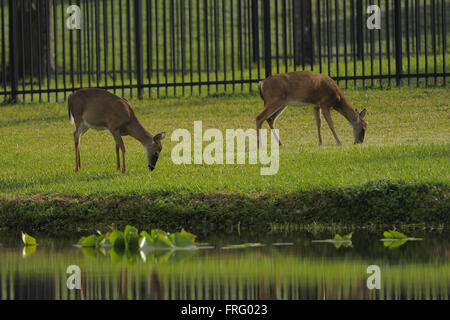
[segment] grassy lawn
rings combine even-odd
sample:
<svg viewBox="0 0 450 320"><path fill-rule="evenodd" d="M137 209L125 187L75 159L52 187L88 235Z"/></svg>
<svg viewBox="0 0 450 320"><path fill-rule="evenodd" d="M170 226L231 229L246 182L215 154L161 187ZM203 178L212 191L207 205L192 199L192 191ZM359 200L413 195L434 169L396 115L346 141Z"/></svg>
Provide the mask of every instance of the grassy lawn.
<svg viewBox="0 0 450 320"><path fill-rule="evenodd" d="M143 194L155 192L184 192L203 193L226 192L246 193L273 192L278 193L335 187L357 186L377 179L403 180L409 184L428 182L450 183L448 171L450 163L450 124L449 109L450 91L446 89L412 89L406 88L383 91L375 90L346 92L354 107L359 109L368 108L368 129L364 145L353 145L352 129L340 114L333 112L335 126L344 146L336 146L330 131L323 121L324 146L318 147L314 117L311 107L290 107L285 111L276 124L284 144L280 150L280 168L278 174L271 176L260 176L261 165L174 165L171 160L171 151L175 144L169 137L176 128L186 128L193 133L193 120L203 120L203 132L208 128L230 129L241 128L254 128L255 117L262 109L262 102L259 97L247 95L230 97L191 98L132 101L135 111L146 128L154 134L165 130L168 134L156 170L149 174L143 148L136 140L126 136L128 174L124 175L116 170L113 137L106 131L89 131L82 139L81 151L83 170L79 173L74 172L75 161L72 133L74 129L67 120L67 103L13 105L0 107L0 147L3 151L0 156L0 191L4 195L39 194L87 195L92 194Z"/></svg>
<svg viewBox="0 0 450 320"><path fill-rule="evenodd" d="M171 133L178 128L186 128L192 133L194 121L203 120L203 133L207 128L232 129L255 128L255 117L263 108L261 99L255 95L250 95L132 100L135 111L146 128L153 134L163 131L168 132L156 169L149 173L144 150L139 142L129 137L124 138L127 151L127 175L115 169L115 143L108 131L88 131L81 142L82 172L75 173L75 156L72 133L75 128L69 124L66 103L12 105L0 107L0 229L8 229L50 233L107 230L112 223L120 227L130 223L141 229L157 227L171 232L183 228L195 233L237 230L263 230L301 226L359 226L406 224L424 224L430 226L446 226L450 221L448 201L450 186L448 170L450 166L450 125L449 108L450 92L447 88L425 89L403 88L387 90L347 90L346 94L356 109L368 109L366 139L363 145L353 145L352 128L340 114L333 112L336 130L343 144L337 147L328 127L323 123L324 145L319 148L312 107L289 107L275 124L285 145L280 148L280 166L277 175L260 176L261 165L174 165L170 153L177 142L171 141Z"/></svg>

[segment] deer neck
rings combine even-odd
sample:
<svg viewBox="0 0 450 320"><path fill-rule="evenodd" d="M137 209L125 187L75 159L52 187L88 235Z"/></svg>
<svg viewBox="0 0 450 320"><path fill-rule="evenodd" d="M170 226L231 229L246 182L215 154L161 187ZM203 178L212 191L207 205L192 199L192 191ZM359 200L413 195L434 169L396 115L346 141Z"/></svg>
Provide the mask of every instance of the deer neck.
<svg viewBox="0 0 450 320"><path fill-rule="evenodd" d="M152 143L153 137L142 125L136 117L133 122L127 126L128 134L140 142L145 147Z"/></svg>
<svg viewBox="0 0 450 320"><path fill-rule="evenodd" d="M341 101L340 102L335 108L335 110L342 114L349 122L353 127L356 125L357 121L357 114L349 102L345 97L341 97Z"/></svg>

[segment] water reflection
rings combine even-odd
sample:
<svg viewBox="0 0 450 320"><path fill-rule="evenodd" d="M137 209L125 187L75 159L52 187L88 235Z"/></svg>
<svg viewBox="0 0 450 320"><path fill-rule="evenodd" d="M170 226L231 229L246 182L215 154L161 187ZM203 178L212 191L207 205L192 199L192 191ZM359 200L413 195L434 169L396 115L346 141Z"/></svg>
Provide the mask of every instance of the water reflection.
<svg viewBox="0 0 450 320"><path fill-rule="evenodd" d="M311 243L308 238L282 239L294 242L294 246L276 246L252 247L235 250L221 250L221 246L230 245L230 240L215 244L215 249L197 251L189 254L175 253L165 260L147 257L146 262L139 256L133 258L114 260L109 255L96 252L85 254L82 250L67 245L62 247L42 245L30 256L23 258L21 248L8 245L0 247L0 299L83 299L90 300L115 299L132 300L197 299L270 299L318 300L339 299L450 299L450 261L447 235L425 235L423 242L407 243L396 249L388 249L374 237L369 237L366 243L355 237L354 248L337 248L327 243ZM368 290L367 285L367 267L373 264L378 265L382 271L381 290ZM78 265L81 270L81 290L67 290L68 265Z"/></svg>

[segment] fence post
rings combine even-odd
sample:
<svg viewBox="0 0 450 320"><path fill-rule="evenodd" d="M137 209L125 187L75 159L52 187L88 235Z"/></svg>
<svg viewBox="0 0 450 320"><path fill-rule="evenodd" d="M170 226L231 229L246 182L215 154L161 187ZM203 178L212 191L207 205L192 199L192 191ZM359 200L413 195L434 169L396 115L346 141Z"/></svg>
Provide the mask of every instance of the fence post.
<svg viewBox="0 0 450 320"><path fill-rule="evenodd" d="M9 10L10 32L9 36L10 48L10 68L9 72L11 87L11 103L15 103L17 98L18 84L18 47L17 24L17 15L18 17L17 9L17 5L15 0L9 0Z"/></svg>
<svg viewBox="0 0 450 320"><path fill-rule="evenodd" d="M363 0L356 0L356 31L357 51L357 55L359 59L363 59L364 51L364 49L363 28L365 28L363 20L364 15L363 6Z"/></svg>
<svg viewBox="0 0 450 320"><path fill-rule="evenodd" d="M138 98L142 100L143 84L143 43L142 45L143 38L142 34L143 32L142 23L143 25L142 16L142 0L134 0L134 11L135 33L135 42L136 74L137 82Z"/></svg>
<svg viewBox="0 0 450 320"><path fill-rule="evenodd" d="M395 17L395 46L396 68L396 78L397 86L401 86L402 64L402 34L401 23L402 25L401 16L401 0L395 0L395 13L394 11Z"/></svg>
<svg viewBox="0 0 450 320"><path fill-rule="evenodd" d="M259 56L259 28L258 17L259 19L258 10L258 0L252 0L252 9L251 7L252 13L252 33L253 53L253 61L254 63L258 62Z"/></svg>
<svg viewBox="0 0 450 320"><path fill-rule="evenodd" d="M271 30L270 7L270 0L264 0L264 46L265 68L265 74L266 78L270 76L272 72L271 41Z"/></svg>

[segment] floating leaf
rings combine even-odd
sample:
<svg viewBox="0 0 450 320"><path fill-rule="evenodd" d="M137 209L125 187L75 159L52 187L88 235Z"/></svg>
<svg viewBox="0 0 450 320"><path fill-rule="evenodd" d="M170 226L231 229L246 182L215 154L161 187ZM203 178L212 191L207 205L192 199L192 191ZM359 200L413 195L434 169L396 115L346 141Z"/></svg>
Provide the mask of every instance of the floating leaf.
<svg viewBox="0 0 450 320"><path fill-rule="evenodd" d="M408 237L404 234L400 232L393 230L389 230L391 231L385 231L383 234L386 239L407 239Z"/></svg>
<svg viewBox="0 0 450 320"><path fill-rule="evenodd" d="M400 240L388 241L384 241L384 246L389 248L391 249L399 247L406 243L408 240L404 239L406 240Z"/></svg>
<svg viewBox="0 0 450 320"><path fill-rule="evenodd" d="M243 243L245 244L233 245L229 245L221 248L226 250L230 249L239 249L251 247L259 247L264 246L263 244L259 243Z"/></svg>
<svg viewBox="0 0 450 320"><path fill-rule="evenodd" d="M36 246L34 245L29 245L27 246L28 245L24 246L22 253L23 258L26 258L33 254L36 250Z"/></svg>
<svg viewBox="0 0 450 320"><path fill-rule="evenodd" d="M91 236L83 237L81 238L78 244L83 248L96 248L103 238L103 237L95 235L89 235Z"/></svg>
<svg viewBox="0 0 450 320"><path fill-rule="evenodd" d="M138 250L139 248L139 236L137 228L127 225L124 231L124 236L127 248L130 250Z"/></svg>
<svg viewBox="0 0 450 320"><path fill-rule="evenodd" d="M196 247L195 240L196 236L192 234L187 232L183 229L181 232L177 232L173 234L170 235L171 240L174 245L176 248L187 249L195 249Z"/></svg>
<svg viewBox="0 0 450 320"><path fill-rule="evenodd" d="M124 250L126 247L126 242L123 233L120 231L115 230L113 231L112 231L109 237L109 240L113 248L117 250Z"/></svg>
<svg viewBox="0 0 450 320"><path fill-rule="evenodd" d="M36 246L37 244L36 239L27 234L23 232L22 233L22 240L25 246Z"/></svg>
<svg viewBox="0 0 450 320"><path fill-rule="evenodd" d="M334 240L337 241L350 241L352 237L352 233L349 233L349 234L342 236L341 236L338 234L335 235Z"/></svg>

